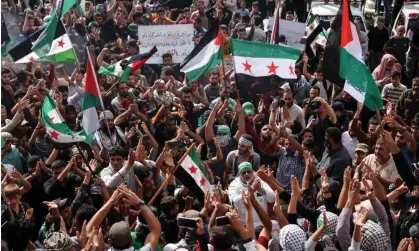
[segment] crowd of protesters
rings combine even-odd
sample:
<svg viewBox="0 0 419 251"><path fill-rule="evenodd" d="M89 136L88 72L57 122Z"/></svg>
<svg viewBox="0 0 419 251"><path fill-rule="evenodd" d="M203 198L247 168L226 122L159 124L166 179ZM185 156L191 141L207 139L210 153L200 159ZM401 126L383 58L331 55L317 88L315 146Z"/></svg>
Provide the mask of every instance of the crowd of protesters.
<svg viewBox="0 0 419 251"><path fill-rule="evenodd" d="M196 0L192 1L86 1L86 12L84 16L74 8L62 18L78 54L80 63L63 65L28 63L23 71L4 58L1 73L1 106L2 250L144 250L239 250L306 251L315 250L411 251L419 249L419 118L419 79L416 74L419 45L419 23L406 36L405 27L399 25L396 36L390 38L384 19L379 18L376 25L360 40L365 46L365 59L381 92L386 107L379 111L371 111L328 80L323 79L322 53L319 49L315 62L303 54L295 68L296 80L282 84L272 93L256 96L240 92L233 70L225 74L217 67L201 76L199 81L186 82L178 64L173 63L171 54L162 54L163 65L145 65L123 82L117 82L116 77L97 75L105 108L97 107L101 125L90 144L84 143L64 147L51 141L39 112L45 95L54 89L53 97L62 116L72 132L81 131L81 113L85 76L85 44L95 56L96 68L113 64L122 59L139 53L138 29L143 25L193 24L195 45L199 42L214 21L220 23L224 41L224 54L229 55L228 39L233 38L264 42L268 40L261 21L272 16L279 1ZM18 31L13 39L27 37L47 22L56 2L2 0L1 10L9 29ZM181 184L171 173L185 152L194 142L213 189L206 192L204 203L200 203L187 184ZM284 1L281 18L304 22L309 8L304 1ZM192 219L193 224L186 227L179 220Z"/></svg>

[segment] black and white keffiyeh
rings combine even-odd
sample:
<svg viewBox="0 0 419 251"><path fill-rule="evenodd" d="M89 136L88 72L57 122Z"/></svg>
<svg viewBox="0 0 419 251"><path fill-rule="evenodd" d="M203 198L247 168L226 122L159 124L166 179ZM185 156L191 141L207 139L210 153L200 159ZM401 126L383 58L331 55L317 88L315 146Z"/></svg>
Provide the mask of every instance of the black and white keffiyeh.
<svg viewBox="0 0 419 251"><path fill-rule="evenodd" d="M390 241L387 237L382 227L378 224L370 220L366 222L366 224L362 227L361 232L361 240L360 249L363 251L384 251L391 250L391 245Z"/></svg>
<svg viewBox="0 0 419 251"><path fill-rule="evenodd" d="M300 251L305 250L305 243L307 240L307 235L298 225L292 224L290 224L282 228L280 232L279 237L280 244L284 251Z"/></svg>

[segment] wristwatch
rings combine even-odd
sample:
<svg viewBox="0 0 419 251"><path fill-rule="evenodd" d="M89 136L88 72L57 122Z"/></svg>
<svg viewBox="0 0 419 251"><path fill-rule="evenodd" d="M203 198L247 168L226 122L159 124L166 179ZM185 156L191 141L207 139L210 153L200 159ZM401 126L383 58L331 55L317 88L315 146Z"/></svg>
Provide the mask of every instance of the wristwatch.
<svg viewBox="0 0 419 251"><path fill-rule="evenodd" d="M146 204L144 200L140 199L141 200L137 203L135 205L136 208L140 208L142 206L146 205Z"/></svg>

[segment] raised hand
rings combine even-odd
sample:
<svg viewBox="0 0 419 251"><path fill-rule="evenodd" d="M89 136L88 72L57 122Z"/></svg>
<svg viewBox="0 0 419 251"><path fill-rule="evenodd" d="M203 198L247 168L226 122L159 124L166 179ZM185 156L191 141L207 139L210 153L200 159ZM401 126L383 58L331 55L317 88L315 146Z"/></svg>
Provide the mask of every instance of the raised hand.
<svg viewBox="0 0 419 251"><path fill-rule="evenodd" d="M291 188L292 190L291 195L294 196L298 198L300 198L302 192L301 191L297 178L295 176L291 176Z"/></svg>
<svg viewBox="0 0 419 251"><path fill-rule="evenodd" d="M364 208L362 208L360 212L356 218L355 220L354 218L354 224L360 226L360 227L364 226L367 219L368 209Z"/></svg>

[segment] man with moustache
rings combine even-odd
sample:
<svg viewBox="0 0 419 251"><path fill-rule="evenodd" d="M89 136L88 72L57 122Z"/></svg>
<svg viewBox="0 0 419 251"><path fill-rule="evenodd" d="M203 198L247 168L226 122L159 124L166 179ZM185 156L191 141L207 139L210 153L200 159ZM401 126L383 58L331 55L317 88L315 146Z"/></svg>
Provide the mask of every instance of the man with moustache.
<svg viewBox="0 0 419 251"><path fill-rule="evenodd" d="M118 111L119 108L121 108L121 104L123 99L127 98L129 95L128 89L129 89L127 84L125 83L118 83L116 87L118 91L118 93L116 97L111 101L111 104L115 112Z"/></svg>
<svg viewBox="0 0 419 251"><path fill-rule="evenodd" d="M129 135L125 135L120 127L114 125L114 116L112 112L108 110L104 110L106 111L101 112L99 118L100 124L100 128L95 132L93 146L98 149L97 152L103 151L101 152L104 153L103 149L109 149L112 147L119 146L123 148L128 148L129 146L127 140L127 136L131 135L133 133L128 133Z"/></svg>
<svg viewBox="0 0 419 251"><path fill-rule="evenodd" d="M256 199L259 203L262 208L266 211L268 210L268 204L274 203L275 199L275 192L270 188L268 184L258 178L254 172L251 163L247 162L242 162L238 168L238 176L230 183L228 191L228 195L230 200L234 205L238 207L238 213L241 220L246 221L246 208L243 202L242 191L248 191L248 187L251 186L251 190L250 188L249 191L254 191ZM254 223L255 227L262 226L262 223L258 215L254 209L253 212Z"/></svg>
<svg viewBox="0 0 419 251"><path fill-rule="evenodd" d="M335 127L329 127L326 131L324 139L325 150L322 156L321 160L317 166L317 169L323 169L327 172L328 177L342 184L343 180L344 171L346 167L351 166L352 160L347 150L342 144L342 140L341 136L342 134L340 129Z"/></svg>
<svg viewBox="0 0 419 251"><path fill-rule="evenodd" d="M301 184L304 174L305 168L305 164L303 154L303 148L293 136L288 134L287 130L284 126L280 126L277 134L281 134L285 139L285 147L278 153L276 162L278 163L277 171L276 176L277 180L283 185L284 190L291 192L291 184L290 180L291 176L295 176Z"/></svg>
<svg viewBox="0 0 419 251"><path fill-rule="evenodd" d="M374 154L371 154L364 158L364 162L367 167L371 168L372 171L379 174L377 177L382 184L386 187L393 183L396 178L400 178L399 174L397 170L396 165L390 152L390 149L385 139L381 137L377 141L374 150ZM365 175L366 171L367 171L365 166L361 170L362 175Z"/></svg>
<svg viewBox="0 0 419 251"><path fill-rule="evenodd" d="M253 147L252 136L247 134L243 134L240 138L238 142L238 149L230 152L227 157L226 162L224 173L224 180L227 180L227 175L232 174L237 177L238 171L238 166L243 162L248 162L252 164L254 170L258 170L260 166L260 155L253 151Z"/></svg>

